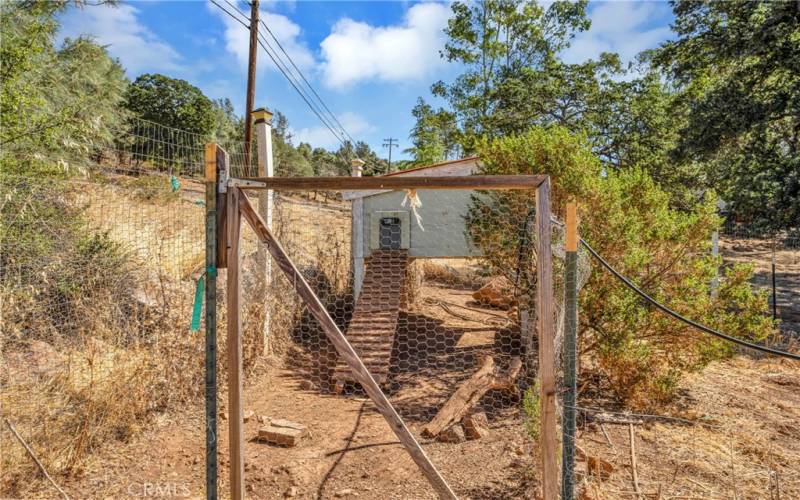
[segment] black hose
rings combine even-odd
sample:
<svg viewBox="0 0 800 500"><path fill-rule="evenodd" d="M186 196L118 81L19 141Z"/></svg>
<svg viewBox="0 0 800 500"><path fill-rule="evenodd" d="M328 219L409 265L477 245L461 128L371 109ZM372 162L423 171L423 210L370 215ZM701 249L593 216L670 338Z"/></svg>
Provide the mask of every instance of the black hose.
<svg viewBox="0 0 800 500"><path fill-rule="evenodd" d="M710 328L685 317L658 302L640 289L627 278L619 273L592 248L584 239L579 240L583 246L613 275L641 297L659 309L666 314L687 324L703 332L747 348L778 356L796 360L800 360L800 355L779 350L748 342Z"/></svg>

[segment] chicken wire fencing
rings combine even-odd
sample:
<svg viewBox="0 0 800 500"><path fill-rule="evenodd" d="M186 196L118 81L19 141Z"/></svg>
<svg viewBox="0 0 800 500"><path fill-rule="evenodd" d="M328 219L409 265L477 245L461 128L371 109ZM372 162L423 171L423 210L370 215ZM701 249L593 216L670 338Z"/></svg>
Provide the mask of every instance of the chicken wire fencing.
<svg viewBox="0 0 800 500"><path fill-rule="evenodd" d="M530 191L437 191L344 193L351 203L286 202L298 195L284 192L276 198L272 231L430 458L458 496L474 498L529 497L539 488L540 401L537 372L535 194ZM402 498L432 498L436 496L304 302L294 292L295 282L273 266L266 293L270 319L266 347L283 361L271 374L266 394L263 386L244 387L245 483L255 498L276 498L285 494L324 498L357 493ZM244 308L259 307L258 275L265 272L252 245L256 236L244 223L241 268ZM564 230L553 226L556 344L559 357L564 322L563 293ZM578 270L582 284L589 273L588 256L582 253ZM265 473L246 466L266 459L273 467ZM222 450L228 434L221 428Z"/></svg>
<svg viewBox="0 0 800 500"><path fill-rule="evenodd" d="M204 330L197 298L204 265L203 145L209 138L132 118L102 137L48 151L7 143L0 154L30 160L30 168L0 173L0 400L2 404L0 496L15 498L53 497L54 491L15 435L19 435L62 489L75 498L122 497L141 491L143 478L162 482L179 470L191 496L203 495L203 422L184 418L188 454L137 469L138 455L121 464L116 448L130 445L169 415L202 414ZM458 201L438 192L419 191L419 222L401 192L362 199L363 222L353 228L353 207L359 203L327 193L276 193L271 228L340 327L363 356L434 463L460 496L476 498L531 497L539 486L536 320L524 311L535 310L536 243L532 238L533 194L465 192ZM244 223L242 233L243 335L244 339L247 495L254 498L308 497L432 498L434 493L346 368L285 277L273 268L266 288L255 278L263 269L255 236ZM592 498L693 496L703 498L788 498L800 494L797 450L790 447L796 432L791 392L795 386L785 366L775 363L768 375L756 368L766 360L738 359L733 367L750 383L745 388L724 369L712 365L689 386L695 414L640 415L623 411L590 391L596 381L578 379L575 488ZM796 243L786 237L777 244L778 308L784 326L790 324L798 273ZM224 293L220 293L218 347L220 382L220 494L227 494ZM553 240L557 366L562 367L564 270L563 227L554 223ZM756 384L782 395L757 432L747 433ZM296 446L271 445L260 437L263 428L282 429L288 422L304 427ZM226 143L233 177L254 174L245 164L242 143ZM772 248L745 248L741 252L769 270ZM579 289L592 267L582 250L578 256L575 278ZM466 412L442 413L457 394L467 394ZM143 457L162 454L149 448L132 448ZM558 402L568 389L558 373ZM730 257L724 233L720 248L724 261ZM110 474L111 464L126 471L124 479ZM362 252L353 252L354 236L361 239Z"/></svg>
<svg viewBox="0 0 800 500"><path fill-rule="evenodd" d="M138 437L157 422L202 402L204 341L199 287L204 275L204 211L203 156L206 137L132 118L102 137L50 151L10 143L2 153L26 160L26 167L4 171L0 177L0 298L3 360L0 389L4 418L2 495L20 498L51 495L54 491L26 449L26 445L52 478L72 497L130 496L130 478L113 477L107 466L117 446L134 446ZM274 197L272 229L343 329L369 318L385 334L394 316L393 342L379 341L372 362L386 367L382 384L450 480L477 494L489 494L496 488L526 492L537 485L527 462L534 463L536 405L535 317L524 313L535 305L535 280L532 197L462 194L463 209L452 224L418 220L401 199L391 200L390 221L376 221L376 255L366 257L359 296L379 295L378 312L369 303L359 311L354 295L352 204L328 193L280 193ZM431 496L430 488L390 437L377 443L361 431L380 436L389 431L343 370L340 361L283 276L273 271L267 291L254 277L262 269L254 234L244 225L242 238L244 367L249 375L246 400L257 413L248 423L256 438L262 425L279 417L307 424L315 437L299 448L270 447L267 463L290 468L284 492L299 484L304 492L338 493L347 484L367 485L379 475L371 466L358 474L326 472L318 467L348 463L342 450L366 439L358 453L369 460L380 456L387 481L410 479L416 497ZM422 434L423 427L477 371L492 378L464 415L457 415L440 431ZM227 491L225 414L225 296L219 295L220 493ZM406 229L424 234L423 250L439 247L440 257L419 258L406 252L394 219L403 219ZM284 481L280 469L253 475L249 491L257 498L275 498L276 487L257 480ZM191 493L203 493L202 466L189 457L180 457ZM254 174L244 163L243 144L225 144L233 177ZM175 464L164 463L136 473L153 480L169 477ZM203 430L201 421L191 421L188 433L198 456L202 456ZM316 458L314 475L295 453L308 454L308 445L326 452ZM469 471L489 459L496 464L479 477ZM477 451L470 459L449 438ZM441 194L420 192L418 197L427 204ZM466 253L452 259L448 240ZM478 256L488 250L499 259L494 262ZM248 446L248 452L263 453L263 448ZM470 295L491 282L477 298Z"/></svg>

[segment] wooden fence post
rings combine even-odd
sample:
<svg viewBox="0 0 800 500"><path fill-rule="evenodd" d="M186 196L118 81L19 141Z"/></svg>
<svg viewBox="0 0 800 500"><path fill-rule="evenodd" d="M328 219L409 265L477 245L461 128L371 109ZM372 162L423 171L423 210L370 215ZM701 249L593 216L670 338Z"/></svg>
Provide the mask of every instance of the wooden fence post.
<svg viewBox="0 0 800 500"><path fill-rule="evenodd" d="M550 181L549 177L538 187L537 196L536 222L538 237L537 273L538 283L537 292L539 347L539 375L540 383L541 425L540 429L541 441L543 493L544 500L556 500L558 496L558 478L555 398L556 394L555 375L554 321L552 267L550 193Z"/></svg>
<svg viewBox="0 0 800 500"><path fill-rule="evenodd" d="M229 187L227 193L227 253L227 319L228 399L230 466L230 481L231 499L242 500L244 491L244 466L243 449L244 445L242 397L242 349L240 303L241 295L240 272L240 231L241 219L239 209L239 189Z"/></svg>
<svg viewBox="0 0 800 500"><path fill-rule="evenodd" d="M274 177L274 169L271 132L271 123L272 113L265 108L260 108L253 111L254 124L256 129L257 145L258 177ZM263 353L267 354L269 347L270 315L268 297L267 297L272 275L272 262L263 246L259 244L256 255L257 274L256 276L257 284L256 288L261 296L257 298L263 306L262 334L263 338ZM263 190L258 192L258 205L259 213L269 229L272 230L274 195L274 190Z"/></svg>
<svg viewBox="0 0 800 500"><path fill-rule="evenodd" d="M216 144L206 144L204 157L205 165L205 182L206 186L205 201L206 258L205 263L206 270L205 305L205 415L206 437L206 497L210 500L217 500L217 419L216 340L216 290L217 260L216 256L217 244L217 185L218 173Z"/></svg>

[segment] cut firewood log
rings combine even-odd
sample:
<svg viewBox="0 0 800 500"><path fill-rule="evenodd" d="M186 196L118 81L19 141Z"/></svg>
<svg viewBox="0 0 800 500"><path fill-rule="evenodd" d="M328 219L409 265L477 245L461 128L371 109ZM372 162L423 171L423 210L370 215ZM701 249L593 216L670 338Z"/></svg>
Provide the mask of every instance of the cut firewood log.
<svg viewBox="0 0 800 500"><path fill-rule="evenodd" d="M465 415L462 420L462 425L463 425L466 437L471 440L483 438L489 434L489 428L487 416L484 412L474 413Z"/></svg>
<svg viewBox="0 0 800 500"><path fill-rule="evenodd" d="M522 363L520 357L514 357L508 369L503 374L496 368L494 360L490 355L483 360L481 367L465 382L461 385L437 414L423 429L423 434L427 437L436 437L443 431L459 421L477 405L484 394L490 390L519 391L515 383L522 367Z"/></svg>

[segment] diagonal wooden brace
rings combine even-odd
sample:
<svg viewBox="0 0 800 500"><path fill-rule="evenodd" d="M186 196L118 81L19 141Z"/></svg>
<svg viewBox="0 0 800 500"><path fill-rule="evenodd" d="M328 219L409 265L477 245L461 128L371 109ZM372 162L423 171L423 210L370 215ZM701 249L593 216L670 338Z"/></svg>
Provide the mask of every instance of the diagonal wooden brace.
<svg viewBox="0 0 800 500"><path fill-rule="evenodd" d="M279 243L273 236L262 219L247 200L246 194L240 191L238 196L240 213L251 226L258 237L265 245L278 266L287 276L289 280L338 352L352 371L354 377L363 388L436 492L441 499L457 499L454 493L436 468L378 385L356 352L330 316L324 306ZM241 190L235 187L231 189Z"/></svg>

